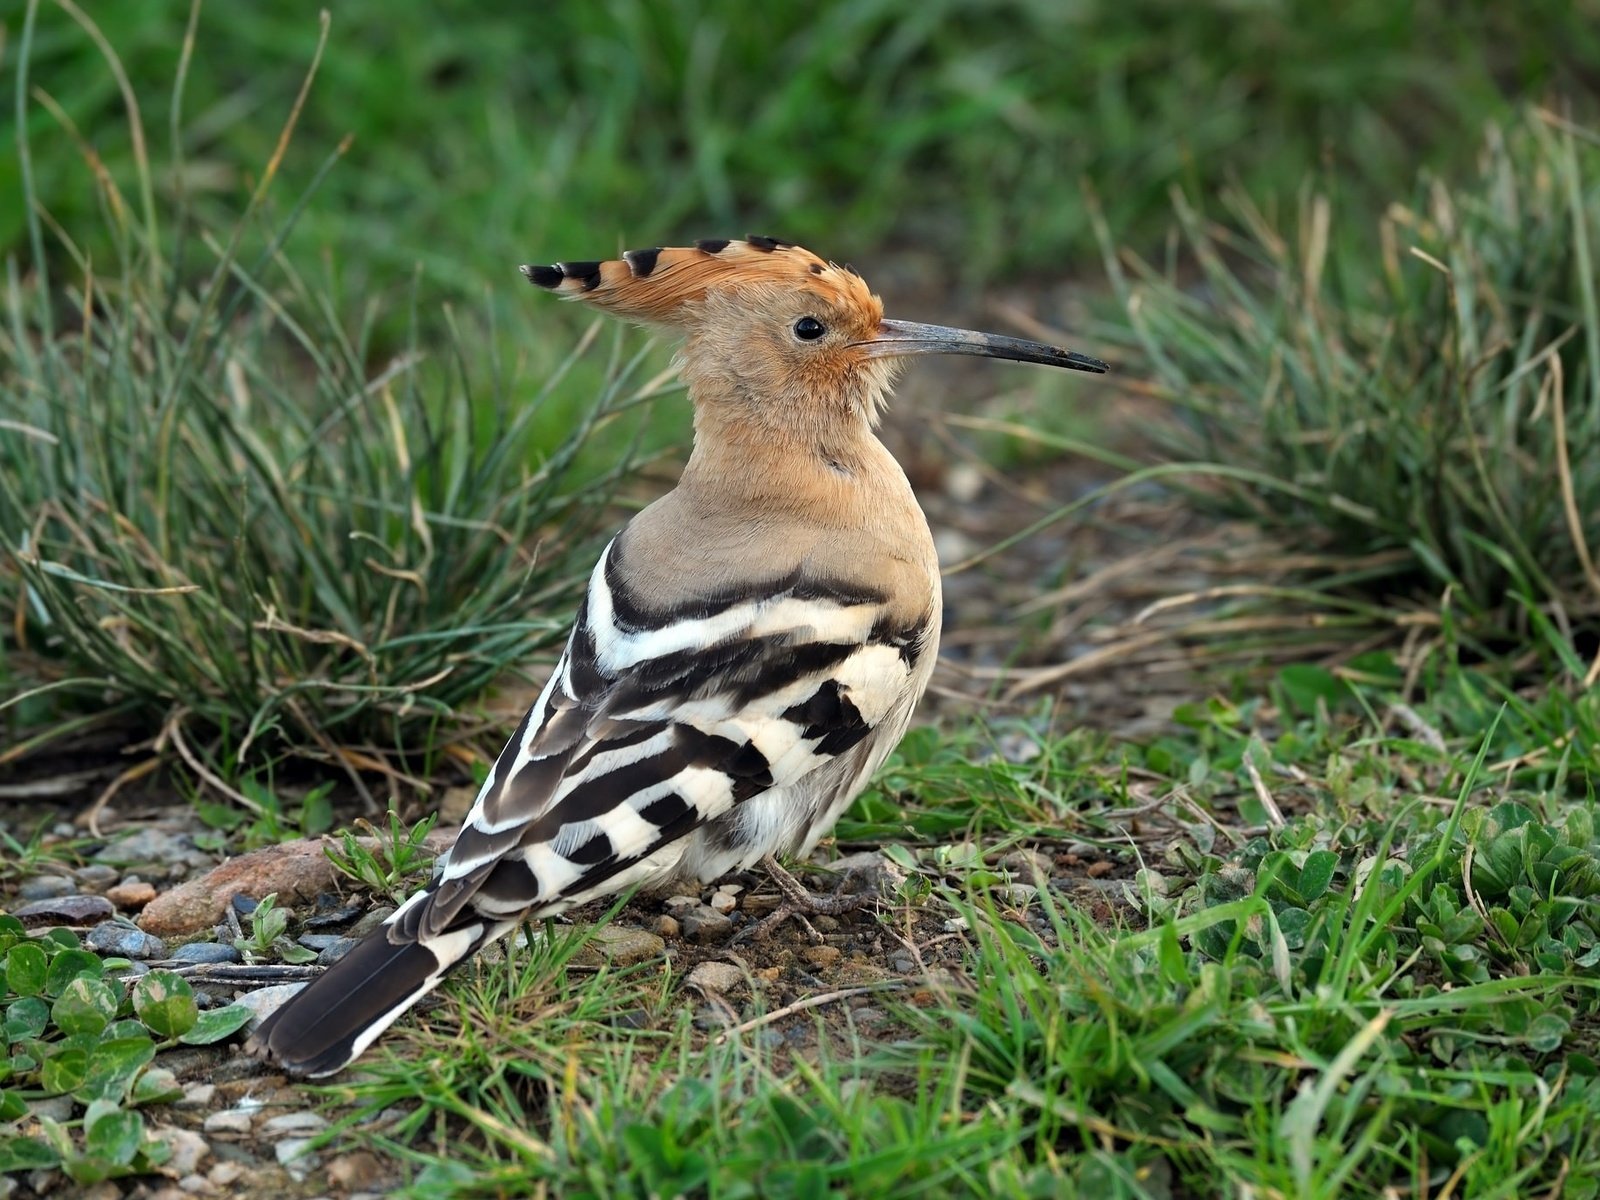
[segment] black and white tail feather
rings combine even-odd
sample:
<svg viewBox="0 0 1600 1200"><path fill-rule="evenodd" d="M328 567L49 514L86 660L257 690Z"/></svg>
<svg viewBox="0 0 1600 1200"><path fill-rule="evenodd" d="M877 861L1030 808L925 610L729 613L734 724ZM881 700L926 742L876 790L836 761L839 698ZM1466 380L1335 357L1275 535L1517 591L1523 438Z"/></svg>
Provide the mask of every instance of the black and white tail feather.
<svg viewBox="0 0 1600 1200"><path fill-rule="evenodd" d="M359 946L266 1020L250 1046L295 1075L325 1076L344 1068L456 966L525 919L547 916L599 896L684 878L707 880L753 864L766 854L805 853L823 836L900 737L932 671L937 593L920 619L895 621L888 596L867 586L807 574L804 569L654 611L625 587L618 540L611 542L596 567L568 644L546 687L496 761L440 874Z"/></svg>

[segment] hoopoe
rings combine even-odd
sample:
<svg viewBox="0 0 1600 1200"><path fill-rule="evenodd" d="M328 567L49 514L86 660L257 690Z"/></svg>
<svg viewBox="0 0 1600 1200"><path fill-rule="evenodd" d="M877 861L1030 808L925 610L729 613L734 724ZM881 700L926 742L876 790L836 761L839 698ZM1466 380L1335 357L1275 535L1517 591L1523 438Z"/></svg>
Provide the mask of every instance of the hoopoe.
<svg viewBox="0 0 1600 1200"><path fill-rule="evenodd" d="M874 432L897 366L915 354L974 355L1104 373L1101 361L1022 339L888 319L860 275L777 238L753 237L627 252L621 259L522 267L530 282L559 296L686 335L678 362L694 406L694 445L677 487L634 517L600 554L562 657L485 780L442 870L363 942L263 1022L250 1047L295 1074L324 1077L345 1067L457 965L520 923L637 886L708 881L762 862L792 898L799 890L773 856L807 854L830 829L901 738L933 672L942 622L940 574L931 532L904 473Z"/></svg>

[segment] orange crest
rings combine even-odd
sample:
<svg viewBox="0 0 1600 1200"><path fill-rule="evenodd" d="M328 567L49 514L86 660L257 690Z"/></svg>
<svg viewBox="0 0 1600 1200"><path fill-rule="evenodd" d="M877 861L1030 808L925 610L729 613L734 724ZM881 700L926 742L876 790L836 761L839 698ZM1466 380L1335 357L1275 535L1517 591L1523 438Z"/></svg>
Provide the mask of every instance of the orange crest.
<svg viewBox="0 0 1600 1200"><path fill-rule="evenodd" d="M659 324L682 325L691 323L701 303L710 292L776 284L812 291L820 298L840 307L881 311L880 304L854 269L830 263L796 244L769 237L751 235L743 240L701 240L691 247L663 247L628 251L618 260L561 262L549 266L525 265L520 269L530 281L565 298L586 301L626 319Z"/></svg>

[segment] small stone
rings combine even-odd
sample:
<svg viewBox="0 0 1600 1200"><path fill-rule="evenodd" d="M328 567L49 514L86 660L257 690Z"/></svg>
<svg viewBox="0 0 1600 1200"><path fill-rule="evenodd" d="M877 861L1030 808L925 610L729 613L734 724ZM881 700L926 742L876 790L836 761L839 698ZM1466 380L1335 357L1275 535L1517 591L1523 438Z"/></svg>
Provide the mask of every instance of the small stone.
<svg viewBox="0 0 1600 1200"><path fill-rule="evenodd" d="M320 951L316 961L318 965L329 966L343 958L354 950L360 943L362 939L346 937L339 937L334 939Z"/></svg>
<svg viewBox="0 0 1600 1200"><path fill-rule="evenodd" d="M654 924L656 933L663 938L675 938L681 935L681 927L679 922L674 916L664 914L657 917Z"/></svg>
<svg viewBox="0 0 1600 1200"><path fill-rule="evenodd" d="M155 1137L166 1144L170 1152L168 1159L162 1165L164 1170L181 1177L195 1174L201 1159L210 1154L210 1148L202 1137L190 1130L173 1127L167 1127L154 1130Z"/></svg>
<svg viewBox="0 0 1600 1200"><path fill-rule="evenodd" d="M1090 878L1101 878L1109 874L1115 869L1113 863L1105 860L1100 860L1090 865L1086 870L1086 875Z"/></svg>
<svg viewBox="0 0 1600 1200"><path fill-rule="evenodd" d="M942 927L944 932L951 933L959 933L969 931L970 927L966 918L960 916L944 921Z"/></svg>
<svg viewBox="0 0 1600 1200"><path fill-rule="evenodd" d="M700 901L696 897L681 895L674 895L667 898L663 903L668 912L680 916L684 912L700 907Z"/></svg>
<svg viewBox="0 0 1600 1200"><path fill-rule="evenodd" d="M746 890L745 885L735 882L724 882L719 884L717 890L732 896L736 897Z"/></svg>
<svg viewBox="0 0 1600 1200"><path fill-rule="evenodd" d="M264 1020L306 986L303 982L270 986L245 993L238 998L238 1002L251 1009L253 1014L247 1024L247 1029L253 1032Z"/></svg>
<svg viewBox="0 0 1600 1200"><path fill-rule="evenodd" d="M396 911L395 907L391 905L377 905L365 913L350 930L348 936L359 939L376 929Z"/></svg>
<svg viewBox="0 0 1600 1200"><path fill-rule="evenodd" d="M214 1194L215 1188L206 1177L196 1173L182 1177L177 1185L182 1192L190 1194Z"/></svg>
<svg viewBox="0 0 1600 1200"><path fill-rule="evenodd" d="M903 954L894 956L889 963L892 969L901 974L913 974L917 969L916 961L911 957Z"/></svg>
<svg viewBox="0 0 1600 1200"><path fill-rule="evenodd" d="M47 1117L59 1123L71 1119L73 1103L71 1096L55 1096L32 1101L29 1105L29 1115L34 1118Z"/></svg>
<svg viewBox="0 0 1600 1200"><path fill-rule="evenodd" d="M842 957L842 951L837 947L829 945L819 945L806 947L802 954L804 958L811 966L819 968L826 968L835 965Z"/></svg>
<svg viewBox="0 0 1600 1200"><path fill-rule="evenodd" d="M665 951L665 943L659 935L644 930L612 925L593 931L585 948L619 966L629 965L656 957Z"/></svg>
<svg viewBox="0 0 1600 1200"><path fill-rule="evenodd" d="M80 884L86 891L101 892L116 883L122 875L115 867L99 863L92 863L78 869L75 873Z"/></svg>
<svg viewBox="0 0 1600 1200"><path fill-rule="evenodd" d="M241 957L237 949L233 946L218 942L192 942L175 948L171 955L171 961L182 964L205 964L238 963Z"/></svg>
<svg viewBox="0 0 1600 1200"><path fill-rule="evenodd" d="M1001 859L1000 866L1012 874L1018 882L1037 884L1049 881L1054 863L1050 857L1036 850L1022 848L1010 852Z"/></svg>
<svg viewBox="0 0 1600 1200"><path fill-rule="evenodd" d="M737 897L725 891L718 891L712 895L709 901L709 907L718 912L724 914L731 913L738 905Z"/></svg>
<svg viewBox="0 0 1600 1200"><path fill-rule="evenodd" d="M205 1118L202 1127L204 1133L217 1134L235 1134L242 1135L250 1133L253 1122L250 1114L236 1109L231 1109L212 1113Z"/></svg>
<svg viewBox="0 0 1600 1200"><path fill-rule="evenodd" d="M373 1188L382 1181L383 1171L382 1165L377 1156L367 1151L359 1151L343 1155L329 1163L326 1171L329 1184L347 1191L365 1191Z"/></svg>
<svg viewBox="0 0 1600 1200"><path fill-rule="evenodd" d="M209 1182L216 1186L227 1187L238 1181L245 1174L245 1167L240 1163L229 1161L222 1161L212 1167L207 1176Z"/></svg>
<svg viewBox="0 0 1600 1200"><path fill-rule="evenodd" d="M138 880L127 880L108 889L104 894L117 908L127 911L142 908L156 898L156 889L152 884Z"/></svg>
<svg viewBox="0 0 1600 1200"><path fill-rule="evenodd" d="M320 1132L328 1126L327 1119L312 1111L284 1113L271 1118L262 1124L260 1132L265 1137L277 1137L289 1134L312 1134Z"/></svg>
<svg viewBox="0 0 1600 1200"><path fill-rule="evenodd" d="M312 1152L313 1138L286 1138L276 1143L275 1156L278 1163L286 1168L297 1181L302 1180L318 1163L317 1156Z"/></svg>
<svg viewBox="0 0 1600 1200"><path fill-rule="evenodd" d="M871 1027L885 1025L889 1019L888 1015L882 1010L870 1006L852 1010L849 1018L857 1025L863 1027Z"/></svg>
<svg viewBox="0 0 1600 1200"><path fill-rule="evenodd" d="M745 982L744 972L738 967L728 963L714 962L702 962L691 970L685 980L688 984L710 992L725 993Z"/></svg>
<svg viewBox="0 0 1600 1200"><path fill-rule="evenodd" d="M25 901L54 899L73 894L78 886L73 880L60 875L42 874L29 879L21 884L18 890L18 896Z"/></svg>
<svg viewBox="0 0 1600 1200"><path fill-rule="evenodd" d="M216 1084L204 1083L193 1083L186 1086L182 1098L175 1103L177 1107L206 1107L211 1104L215 1096L217 1089Z"/></svg>
<svg viewBox="0 0 1600 1200"><path fill-rule="evenodd" d="M817 931L824 934L838 932L841 927L840 921L834 916L824 913L810 918L812 924Z"/></svg>
<svg viewBox="0 0 1600 1200"><path fill-rule="evenodd" d="M683 933L688 940L701 944L719 941L727 937L732 932L732 922L729 917L706 906L699 905L678 914Z"/></svg>
<svg viewBox="0 0 1600 1200"><path fill-rule="evenodd" d="M108 1180L87 1188L78 1194L80 1200L120 1200L122 1190L114 1183Z"/></svg>
<svg viewBox="0 0 1600 1200"><path fill-rule="evenodd" d="M301 935L297 940L302 947L319 952L342 939L337 935L309 933Z"/></svg>
<svg viewBox="0 0 1600 1200"><path fill-rule="evenodd" d="M111 903L102 896L81 894L44 899L26 904L14 910L11 915L27 926L54 925L90 925L109 919L115 911Z"/></svg>
<svg viewBox="0 0 1600 1200"><path fill-rule="evenodd" d="M1034 885L1022 883L1011 883L998 888L999 893L1010 905L1018 907L1026 906L1036 897L1038 890Z"/></svg>
<svg viewBox="0 0 1600 1200"><path fill-rule="evenodd" d="M84 937L84 944L88 948L102 954L124 957L131 959L164 959L167 954L166 944L159 938L152 936L133 926L108 921L95 927Z"/></svg>
<svg viewBox="0 0 1600 1200"><path fill-rule="evenodd" d="M147 827L107 845L93 856L97 863L106 864L130 863L163 865L182 858L188 848L181 839L158 828Z"/></svg>

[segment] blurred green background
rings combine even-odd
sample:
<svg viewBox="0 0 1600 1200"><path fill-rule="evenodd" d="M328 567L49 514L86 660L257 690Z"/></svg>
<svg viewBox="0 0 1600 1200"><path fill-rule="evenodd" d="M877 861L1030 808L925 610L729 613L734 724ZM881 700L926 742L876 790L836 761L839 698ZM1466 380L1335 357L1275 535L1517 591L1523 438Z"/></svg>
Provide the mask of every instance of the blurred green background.
<svg viewBox="0 0 1600 1200"><path fill-rule="evenodd" d="M376 289L396 289L419 262L434 294L473 293L487 280L510 291L519 261L600 256L621 246L770 230L843 260L912 247L937 251L952 283L980 284L1012 269L1049 279L1093 261L1082 188L1087 181L1104 202L1113 236L1149 250L1170 225L1169 190L1176 185L1203 199L1231 180L1262 201L1290 196L1312 173L1373 204L1407 188L1419 164L1458 165L1475 153L1484 124L1517 100L1591 95L1600 81L1600 0L1006 0L856 0L752 5L731 0L620 0L522 5L513 13L465 0L402 7L380 0L334 2L330 41L273 196L285 207L347 134L354 138L291 242L291 254L330 257L349 305ZM298 4L212 4L201 10L176 139L170 107L190 6L185 0L85 5L122 62L146 126L162 199L182 191L203 212L235 214L268 160L317 42L317 8ZM125 174L132 145L123 100L98 48L62 7L45 2L39 9L31 85L51 97L113 174ZM97 199L79 149L43 104L28 105L39 197L62 226L85 237ZM23 228L18 162L0 159L0 251L16 251ZM7 83L13 83L23 3L7 4Z"/></svg>

